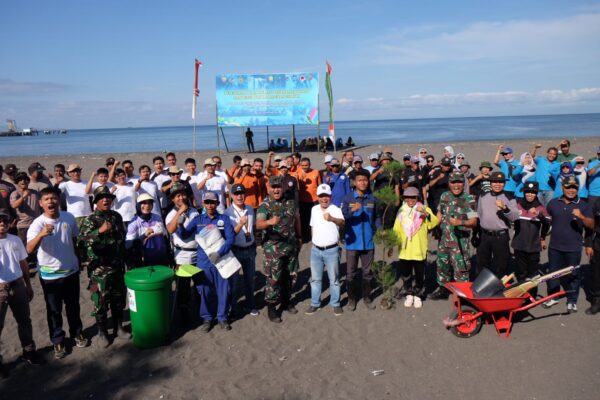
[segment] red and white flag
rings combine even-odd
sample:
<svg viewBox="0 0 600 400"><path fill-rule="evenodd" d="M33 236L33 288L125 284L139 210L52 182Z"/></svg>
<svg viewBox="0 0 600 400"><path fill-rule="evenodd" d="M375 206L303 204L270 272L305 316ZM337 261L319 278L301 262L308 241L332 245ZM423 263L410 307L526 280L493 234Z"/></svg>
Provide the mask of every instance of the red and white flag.
<svg viewBox="0 0 600 400"><path fill-rule="evenodd" d="M198 78L199 68L203 65L201 61L197 59L195 59L195 76L194 85L193 98L193 102L192 119L195 120L196 116L197 97L199 96L198 82Z"/></svg>

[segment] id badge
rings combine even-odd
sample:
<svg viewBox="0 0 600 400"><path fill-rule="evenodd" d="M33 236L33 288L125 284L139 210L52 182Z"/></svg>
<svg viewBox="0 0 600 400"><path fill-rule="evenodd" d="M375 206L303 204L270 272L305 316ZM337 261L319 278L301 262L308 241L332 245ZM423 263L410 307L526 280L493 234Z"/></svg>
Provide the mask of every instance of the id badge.
<svg viewBox="0 0 600 400"><path fill-rule="evenodd" d="M251 242L251 234L250 232L246 232L245 234L246 242L247 243Z"/></svg>

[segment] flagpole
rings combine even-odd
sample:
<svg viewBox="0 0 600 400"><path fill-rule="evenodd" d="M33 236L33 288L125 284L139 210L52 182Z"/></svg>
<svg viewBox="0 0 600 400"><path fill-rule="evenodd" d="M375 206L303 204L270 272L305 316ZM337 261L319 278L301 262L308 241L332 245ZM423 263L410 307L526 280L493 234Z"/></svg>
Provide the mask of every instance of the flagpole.
<svg viewBox="0 0 600 400"><path fill-rule="evenodd" d="M193 123L192 142L192 146L193 154L195 157L196 151L196 128L197 106L197 98L199 94L198 83L198 74L199 68L202 64L201 60L195 59L194 63L195 67L195 77L194 81L193 100L193 106L192 115Z"/></svg>
<svg viewBox="0 0 600 400"><path fill-rule="evenodd" d="M196 99L195 94L194 92L193 103L194 107L193 124L192 144L193 154L195 158L196 152L196 114L197 116L196 107Z"/></svg>

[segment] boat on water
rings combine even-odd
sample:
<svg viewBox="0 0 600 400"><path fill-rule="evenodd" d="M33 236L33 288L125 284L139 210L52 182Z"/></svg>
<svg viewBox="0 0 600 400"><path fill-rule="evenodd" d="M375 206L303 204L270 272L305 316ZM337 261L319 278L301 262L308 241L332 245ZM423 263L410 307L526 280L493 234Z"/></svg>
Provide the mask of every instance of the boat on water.
<svg viewBox="0 0 600 400"><path fill-rule="evenodd" d="M16 125L16 121L11 119L7 119L7 131L1 131L0 134L1 137L14 136L36 136L41 132L34 128L18 129ZM54 134L66 134L68 130L60 129L47 129L42 132L47 135Z"/></svg>

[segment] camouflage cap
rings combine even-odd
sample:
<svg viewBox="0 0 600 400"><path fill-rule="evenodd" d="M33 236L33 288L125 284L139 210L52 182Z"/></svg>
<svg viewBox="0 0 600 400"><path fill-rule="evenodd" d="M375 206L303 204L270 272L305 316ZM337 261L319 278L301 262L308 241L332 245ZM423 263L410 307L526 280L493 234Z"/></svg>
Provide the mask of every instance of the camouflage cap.
<svg viewBox="0 0 600 400"><path fill-rule="evenodd" d="M93 194L94 196L93 202L96 203L101 199L103 198L107 198L114 199L115 195L111 193L109 187L104 185L101 185L95 189Z"/></svg>
<svg viewBox="0 0 600 400"><path fill-rule="evenodd" d="M169 197L172 198L178 193L182 192L186 192L186 187L183 183L179 182L174 182L169 191Z"/></svg>
<svg viewBox="0 0 600 400"><path fill-rule="evenodd" d="M562 186L566 188L573 187L579 188L579 183L578 179L574 176L568 176L567 178L563 180L562 185Z"/></svg>
<svg viewBox="0 0 600 400"><path fill-rule="evenodd" d="M449 181L450 183L457 182L463 182L463 184L465 180L464 175L462 172L455 171L449 174Z"/></svg>
<svg viewBox="0 0 600 400"><path fill-rule="evenodd" d="M272 187L281 187L282 185L282 178L279 174L279 176L271 176L269 179L269 185Z"/></svg>
<svg viewBox="0 0 600 400"><path fill-rule="evenodd" d="M493 167L491 163L487 161L483 161L482 163L481 161L479 168L480 170L485 167L490 169L491 171L493 168Z"/></svg>

